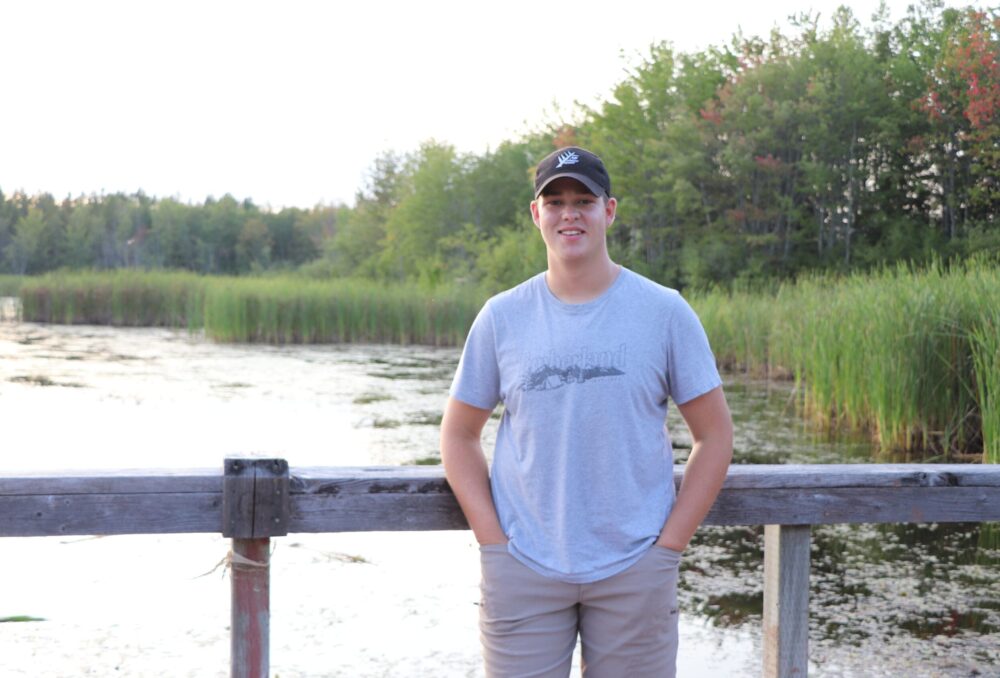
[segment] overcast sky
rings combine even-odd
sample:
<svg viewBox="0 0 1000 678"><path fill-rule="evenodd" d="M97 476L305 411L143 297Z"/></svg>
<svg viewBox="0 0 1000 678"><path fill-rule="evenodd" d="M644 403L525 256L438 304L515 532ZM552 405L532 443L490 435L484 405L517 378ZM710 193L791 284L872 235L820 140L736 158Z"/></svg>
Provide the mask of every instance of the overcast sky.
<svg viewBox="0 0 1000 678"><path fill-rule="evenodd" d="M725 43L737 31L763 35L809 5L800 0L683 2L626 0L562 2L538 0L452 1L258 2L140 0L136 2L15 0L3 2L0 38L0 191L50 192L58 196L135 190L197 202L227 193L275 208L352 201L375 157L383 150L410 151L432 137L476 154L574 108L574 101L592 103L604 97L623 76L624 68L652 43L667 40L683 52ZM878 0L812 0L812 8L828 18L837 5L846 3L867 26ZM908 1L888 1L893 21L903 16Z"/></svg>

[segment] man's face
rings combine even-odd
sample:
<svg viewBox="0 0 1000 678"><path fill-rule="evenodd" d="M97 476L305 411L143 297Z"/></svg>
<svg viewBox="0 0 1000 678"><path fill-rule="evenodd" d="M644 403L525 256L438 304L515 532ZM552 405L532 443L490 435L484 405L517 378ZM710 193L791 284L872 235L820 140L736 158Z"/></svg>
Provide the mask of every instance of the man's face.
<svg viewBox="0 0 1000 678"><path fill-rule="evenodd" d="M548 185L539 198L531 203L531 211L534 222L539 229L547 248L550 259L554 257L566 263L596 261L607 257L606 232L614 220L617 201L613 198L602 199L594 195L580 182L567 176L555 180Z"/></svg>

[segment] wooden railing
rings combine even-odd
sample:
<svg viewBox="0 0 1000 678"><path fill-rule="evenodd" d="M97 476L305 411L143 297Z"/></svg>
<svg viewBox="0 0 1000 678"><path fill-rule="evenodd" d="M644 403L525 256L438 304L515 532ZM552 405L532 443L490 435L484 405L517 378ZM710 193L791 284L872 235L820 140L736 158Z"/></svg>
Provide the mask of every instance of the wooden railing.
<svg viewBox="0 0 1000 678"><path fill-rule="evenodd" d="M283 459L226 459L222 469L25 473L0 475L0 537L220 532L232 539L232 625L231 672L234 677L260 677L268 675L270 538L291 533L468 529L439 467L314 467L290 469ZM893 523L1000 521L1000 465L858 465L752 465L731 467L724 487L705 522L714 525L765 525L763 676L805 676L807 671L810 525L837 523ZM678 466L674 480L679 485L684 470Z"/></svg>

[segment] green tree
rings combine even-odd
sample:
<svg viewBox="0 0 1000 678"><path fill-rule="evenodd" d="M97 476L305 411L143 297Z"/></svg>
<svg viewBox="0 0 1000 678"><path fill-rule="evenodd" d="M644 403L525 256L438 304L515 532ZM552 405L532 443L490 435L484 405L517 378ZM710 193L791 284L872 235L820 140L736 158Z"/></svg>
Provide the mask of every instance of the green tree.
<svg viewBox="0 0 1000 678"><path fill-rule="evenodd" d="M236 271L242 273L263 271L269 266L271 254L271 245L270 234L267 226L260 217L251 217L243 223L236 245Z"/></svg>
<svg viewBox="0 0 1000 678"><path fill-rule="evenodd" d="M389 216L398 204L402 196L404 180L401 156L391 152L384 152L376 158L370 171L365 188L356 196L355 207L347 213L341 213L336 231L331 239L324 241L324 257L333 274L341 276L354 274L369 277L376 276Z"/></svg>
<svg viewBox="0 0 1000 678"><path fill-rule="evenodd" d="M237 273L237 243L244 224L248 216L247 211L255 215L256 209L251 206L249 210L232 196L226 193L220 200L207 199L205 205L205 218L203 224L200 255L202 270L209 273Z"/></svg>
<svg viewBox="0 0 1000 678"><path fill-rule="evenodd" d="M69 207L66 229L66 241L67 251L66 262L69 267L82 268L95 267L100 258L100 250L104 227L99 207L92 202L81 200Z"/></svg>
<svg viewBox="0 0 1000 678"><path fill-rule="evenodd" d="M28 214L17 221L14 228L14 236L8 254L12 272L19 275L42 273L50 268L46 255L46 244L49 227L44 213L41 208L34 206L29 209Z"/></svg>
<svg viewBox="0 0 1000 678"><path fill-rule="evenodd" d="M456 234L463 226L464 202L469 198L458 190L463 172L463 161L451 146L428 141L415 153L407 157L404 169L404 181L399 202L391 211L385 223L385 234L380 244L379 271L382 277L401 280L418 279L432 285L443 282L448 265L438 246L442 239Z"/></svg>

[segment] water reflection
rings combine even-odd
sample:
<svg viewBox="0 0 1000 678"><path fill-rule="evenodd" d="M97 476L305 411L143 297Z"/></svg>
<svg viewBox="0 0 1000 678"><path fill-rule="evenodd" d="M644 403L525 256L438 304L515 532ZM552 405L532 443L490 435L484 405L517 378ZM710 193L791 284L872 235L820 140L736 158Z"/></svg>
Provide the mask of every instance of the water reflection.
<svg viewBox="0 0 1000 678"><path fill-rule="evenodd" d="M227 452L261 451L288 457L294 465L341 465L435 463L441 410L458 357L458 350L385 346L264 347L216 345L184 332L1 323L0 328L0 403L7 447L21 453L4 459L5 467L49 468L91 466L215 466ZM837 525L814 527L810 633L814 675L996 675L1000 653L1000 532L996 525ZM681 597L683 608L727 639L736 633L759 634L762 602L763 530L759 527L719 527L700 530L684 560ZM726 386L736 423L736 463L863 463L871 461L870 444L863 438L833 440L796 418L794 384L729 377ZM667 421L682 460L691 443L675 410ZM485 449L491 449L499 413L495 413L487 428Z"/></svg>
<svg viewBox="0 0 1000 678"><path fill-rule="evenodd" d="M996 573L1000 561L996 524L889 525L817 525L813 530L810 614L811 658L822 667L844 666L847 675L901 675L903 665L910 666L916 676L947 675L995 675L1000 649L1000 586ZM721 627L760 627L762 612L762 575L763 529L758 527L716 527L700 530L684 560L681 597L683 607ZM867 664L879 656L892 661L879 668L879 662Z"/></svg>

